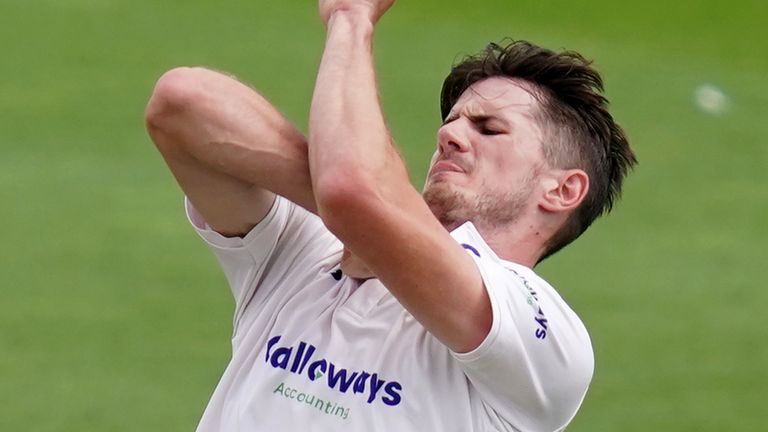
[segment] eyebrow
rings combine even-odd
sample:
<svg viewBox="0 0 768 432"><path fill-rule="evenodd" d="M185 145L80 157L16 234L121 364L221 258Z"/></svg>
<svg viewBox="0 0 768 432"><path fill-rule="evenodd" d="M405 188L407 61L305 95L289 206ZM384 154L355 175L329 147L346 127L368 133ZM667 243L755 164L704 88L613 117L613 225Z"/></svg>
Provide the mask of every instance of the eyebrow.
<svg viewBox="0 0 768 432"><path fill-rule="evenodd" d="M501 123L504 127L510 127L509 122L502 118L497 116L485 114L469 114L465 116L473 123L476 124L484 124L491 121L497 121ZM442 124L446 124L458 118L460 114L453 113L448 115Z"/></svg>
<svg viewBox="0 0 768 432"><path fill-rule="evenodd" d="M491 120L501 120L500 118L495 116L489 115L467 115L468 119L473 122L478 123L483 123L487 122Z"/></svg>
<svg viewBox="0 0 768 432"><path fill-rule="evenodd" d="M485 114L482 109L474 109L468 108L465 116L473 123L484 123L490 121L496 120L501 122L505 125L508 125L508 121L498 116L489 114ZM443 124L450 122L458 118L462 114L455 112L451 112L444 120Z"/></svg>

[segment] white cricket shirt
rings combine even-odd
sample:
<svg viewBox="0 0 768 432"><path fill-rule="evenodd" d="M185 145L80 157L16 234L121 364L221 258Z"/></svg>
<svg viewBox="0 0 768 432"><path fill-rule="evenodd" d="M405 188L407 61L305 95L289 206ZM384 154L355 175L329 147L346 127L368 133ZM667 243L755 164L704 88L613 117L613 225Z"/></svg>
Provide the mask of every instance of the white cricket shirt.
<svg viewBox="0 0 768 432"><path fill-rule="evenodd" d="M578 410L593 373L593 355L589 337L581 321L548 283L528 268L499 259L468 222L451 233L477 263L492 302L493 320L491 331L479 347L468 353L453 353L427 332L398 302L376 278L360 283L341 274L339 265L343 247L316 216L279 196L265 219L243 238L226 238L209 229L191 205L187 205L189 220L217 255L235 298L234 332L232 339L232 357L199 423L198 432L386 431L391 432L554 431L563 428Z"/></svg>

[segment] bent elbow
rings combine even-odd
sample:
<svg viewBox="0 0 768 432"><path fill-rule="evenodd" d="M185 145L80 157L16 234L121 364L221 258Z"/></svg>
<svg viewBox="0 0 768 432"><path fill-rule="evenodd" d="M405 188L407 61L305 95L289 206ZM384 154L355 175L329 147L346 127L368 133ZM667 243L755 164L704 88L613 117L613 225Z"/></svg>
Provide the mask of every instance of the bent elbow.
<svg viewBox="0 0 768 432"><path fill-rule="evenodd" d="M364 217L376 203L377 192L365 178L352 170L337 169L326 173L315 181L314 192L319 214L330 231L342 239L346 231L355 225L350 222Z"/></svg>
<svg viewBox="0 0 768 432"><path fill-rule="evenodd" d="M202 68L190 67L177 67L166 72L158 79L146 108L145 113L145 123L150 134L168 132L173 129L174 123L193 107L202 96L201 87L201 81L208 71Z"/></svg>

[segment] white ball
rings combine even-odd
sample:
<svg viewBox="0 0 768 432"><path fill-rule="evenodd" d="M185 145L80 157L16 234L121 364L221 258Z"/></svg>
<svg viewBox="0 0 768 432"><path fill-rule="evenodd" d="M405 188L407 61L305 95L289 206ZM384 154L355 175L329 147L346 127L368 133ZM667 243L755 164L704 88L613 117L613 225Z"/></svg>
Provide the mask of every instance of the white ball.
<svg viewBox="0 0 768 432"><path fill-rule="evenodd" d="M721 89L711 84L704 84L696 87L694 94L694 101L697 107L703 111L709 114L717 115L725 113L728 109L729 105L729 98Z"/></svg>

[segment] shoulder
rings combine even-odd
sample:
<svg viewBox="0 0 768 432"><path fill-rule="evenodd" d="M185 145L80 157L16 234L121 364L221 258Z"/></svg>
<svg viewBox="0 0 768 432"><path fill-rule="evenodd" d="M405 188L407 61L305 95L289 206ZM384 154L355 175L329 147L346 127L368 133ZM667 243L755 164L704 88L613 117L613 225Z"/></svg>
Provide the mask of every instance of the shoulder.
<svg viewBox="0 0 768 432"><path fill-rule="evenodd" d="M561 296L556 289L531 268L499 258L482 237L472 224L468 222L456 229L451 234L474 259L482 275L486 288L493 297L500 297L525 304L529 307L540 323L540 330L537 334L538 339L545 339L549 329L542 324L549 321L546 317L546 309L550 309L552 313L566 319L570 327L579 333L580 339L587 343L591 350L591 343L585 326L578 316Z"/></svg>
<svg viewBox="0 0 768 432"><path fill-rule="evenodd" d="M485 402L511 424L524 428L543 429L557 429L565 425L575 413L582 401L593 375L594 359L591 341L583 322L552 286L530 268L499 259L471 225L465 224L451 234L474 258L491 301L493 316L492 328L484 341L473 351L454 355Z"/></svg>

